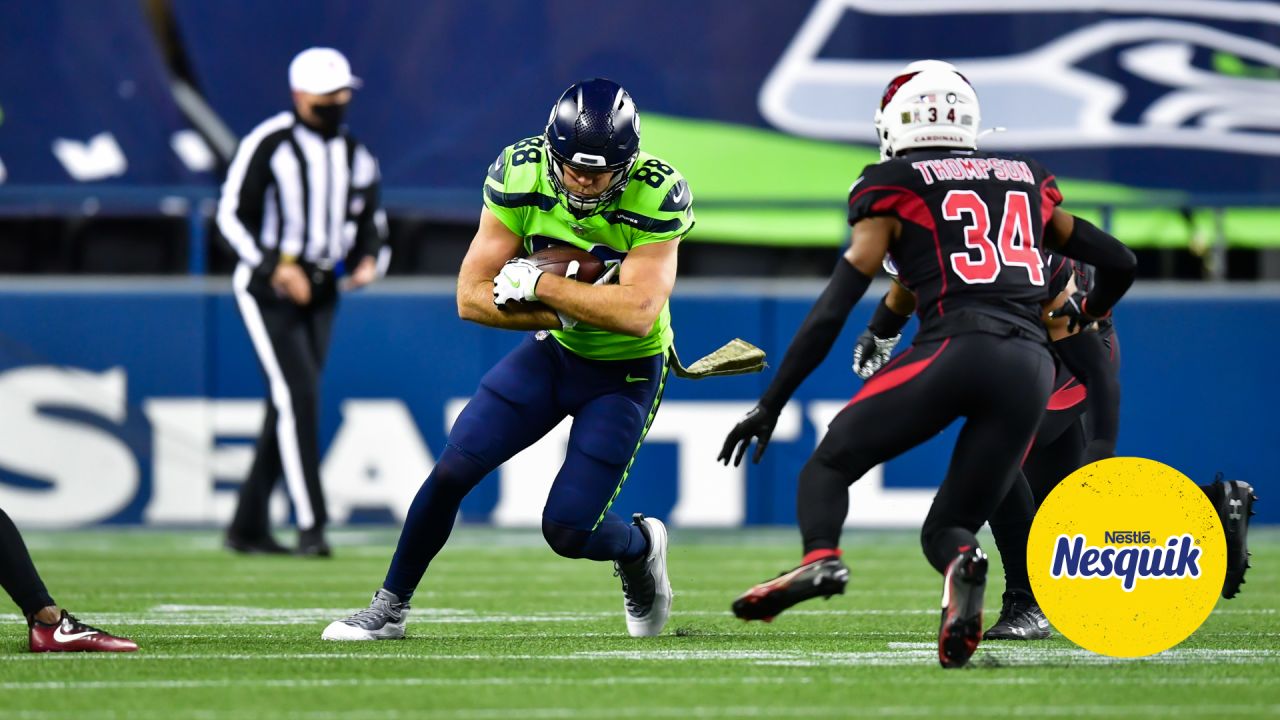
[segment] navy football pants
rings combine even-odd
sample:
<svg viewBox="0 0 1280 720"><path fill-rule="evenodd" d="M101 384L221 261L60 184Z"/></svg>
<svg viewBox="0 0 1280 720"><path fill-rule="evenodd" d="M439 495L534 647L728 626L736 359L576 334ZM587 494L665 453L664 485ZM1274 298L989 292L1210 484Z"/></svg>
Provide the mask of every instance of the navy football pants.
<svg viewBox="0 0 1280 720"><path fill-rule="evenodd" d="M405 600L413 594L428 565L447 541L462 500L484 477L557 426L567 416L574 417L566 457L550 491L543 513L542 533L553 550L564 557L632 562L648 552L641 531L610 510L660 403L667 371L666 354L630 360L604 361L586 359L564 349L553 337L539 333L530 335L482 378L478 391L454 423L446 447L413 501L383 587Z"/></svg>

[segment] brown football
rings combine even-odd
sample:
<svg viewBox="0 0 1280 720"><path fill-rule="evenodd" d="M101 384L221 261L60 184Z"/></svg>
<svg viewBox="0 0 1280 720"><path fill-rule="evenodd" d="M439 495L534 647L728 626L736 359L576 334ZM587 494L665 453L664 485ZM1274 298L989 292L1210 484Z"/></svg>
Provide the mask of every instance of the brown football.
<svg viewBox="0 0 1280 720"><path fill-rule="evenodd" d="M571 262L575 260L580 264L576 277L578 281L590 283L595 282L605 270L605 266L602 261L587 251L575 247L563 245L556 245L544 249L530 255L528 259L545 272L561 276L565 276Z"/></svg>

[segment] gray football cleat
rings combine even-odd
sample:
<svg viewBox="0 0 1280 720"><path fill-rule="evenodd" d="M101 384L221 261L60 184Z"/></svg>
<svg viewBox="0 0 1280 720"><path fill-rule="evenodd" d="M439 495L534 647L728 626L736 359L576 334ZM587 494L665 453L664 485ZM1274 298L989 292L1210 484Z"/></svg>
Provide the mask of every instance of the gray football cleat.
<svg viewBox="0 0 1280 720"><path fill-rule="evenodd" d="M1004 593L1001 613L996 623L984 633L983 640L1038 640L1051 638L1052 634L1048 620L1034 599L1022 592L1012 591Z"/></svg>
<svg viewBox="0 0 1280 720"><path fill-rule="evenodd" d="M410 606L408 602L403 602L394 594L384 589L379 589L373 597L368 608L358 611L346 619L332 622L326 628L322 634L322 639L336 641L359 641L401 639L405 636L405 623Z"/></svg>

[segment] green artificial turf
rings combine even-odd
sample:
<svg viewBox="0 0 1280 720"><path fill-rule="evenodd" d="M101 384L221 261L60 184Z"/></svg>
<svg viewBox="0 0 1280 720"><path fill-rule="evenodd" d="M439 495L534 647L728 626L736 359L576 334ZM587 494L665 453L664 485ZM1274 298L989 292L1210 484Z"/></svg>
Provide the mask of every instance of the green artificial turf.
<svg viewBox="0 0 1280 720"><path fill-rule="evenodd" d="M13 607L0 616L0 718L411 718L499 719L658 718L1266 717L1280 714L1280 530L1253 532L1254 567L1239 598L1222 602L1200 631L1173 651L1146 660L1118 661L1087 653L1061 638L1035 643L984 643L967 670L942 671L934 648L941 580L923 560L914 532L853 532L844 545L853 576L846 596L801 605L769 624L743 624L727 612L733 595L795 563L799 544L795 531L673 532L670 568L676 595L673 617L661 638L633 639L626 635L619 588L608 564L560 559L544 547L537 533L462 527L437 560L414 601L406 641L336 644L319 640L324 625L364 605L381 580L396 536L390 531L335 533L337 556L331 560L236 557L221 550L214 532L29 532L28 542L55 599L90 623L136 639L143 649L132 655L32 655L25 652L25 628ZM998 568L987 591L988 619L999 609Z"/></svg>

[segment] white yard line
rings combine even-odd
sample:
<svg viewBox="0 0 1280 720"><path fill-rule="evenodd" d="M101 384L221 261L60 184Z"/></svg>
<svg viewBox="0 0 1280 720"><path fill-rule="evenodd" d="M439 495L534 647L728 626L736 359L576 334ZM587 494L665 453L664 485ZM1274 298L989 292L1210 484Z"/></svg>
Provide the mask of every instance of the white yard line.
<svg viewBox="0 0 1280 720"><path fill-rule="evenodd" d="M223 624L268 626L275 625L293 625L326 622L348 616L357 606L322 608L269 608L240 606L171 604L158 606L145 613L85 613L86 620L102 626L146 625L151 626L179 626ZM415 608L410 614L410 624L425 623L517 623L521 624L575 622L618 618L618 611L562 612L546 612L535 614L487 614L474 610L450 608ZM817 610L791 609L786 616L863 617L937 616L937 609L850 609ZM674 623L686 618L728 618L728 612L717 610L677 610L672 617ZM1215 610L1213 614L1236 615L1273 615L1277 609L1255 609ZM0 614L0 622L24 622L20 614Z"/></svg>
<svg viewBox="0 0 1280 720"><path fill-rule="evenodd" d="M246 592L226 592L212 590L205 592L160 593L143 591L127 592L93 592L94 599L127 599L189 601L232 600L298 599L325 598L359 602L367 593L354 593L347 590L313 590ZM576 600L587 598L614 598L620 595L620 589L596 590L522 589L520 596L536 598L562 598ZM849 589L843 594L847 597L900 598L907 597L925 597L932 598L938 594L935 588L901 589ZM448 590L444 591L419 591L413 597L418 602L425 598L495 598L494 590ZM709 590L677 588L677 593L681 598L696 597L727 598L732 594L719 590ZM998 611L998 607L991 607L991 611Z"/></svg>
<svg viewBox="0 0 1280 720"><path fill-rule="evenodd" d="M336 678L314 679L265 679L243 678L215 680L144 680L0 682L0 690L25 690L29 691L52 690L143 689L185 689L258 687L271 688L313 688L391 686L512 686L535 685L562 686L567 680L559 677L482 677L452 678L432 677L428 678ZM575 678L571 684L596 686L666 684L698 685L757 684L805 684L813 681L808 678L782 678L775 676L711 677L702 678L630 677Z"/></svg>
<svg viewBox="0 0 1280 720"><path fill-rule="evenodd" d="M595 720L601 717L622 718L790 718L895 718L936 717L937 708L919 705L866 706L848 703L824 706L773 705L767 706L679 706L648 704L638 707L612 705L607 708L519 707L444 710L425 707L405 711L386 709L363 711L191 711L187 712L134 710L127 713L82 711L63 713L40 711L19 711L5 716L17 720L50 720L63 717L79 720L101 720L186 717L204 720L231 718L238 720L398 720L428 716L440 720L508 720L515 717L524 720ZM1197 706L1181 704L1104 705L1100 704L1061 706L1023 705L1007 706L989 704L980 706L956 706L948 709L956 716L1017 718L1038 717L1145 717L1168 718L1191 717L1258 717L1280 713L1280 705L1220 704Z"/></svg>
<svg viewBox="0 0 1280 720"><path fill-rule="evenodd" d="M396 651L380 652L347 652L344 644L335 644L333 652L265 653L140 653L123 655L103 654L0 655L2 662L26 662L59 659L92 659L131 662L186 660L265 662L287 660L408 661L418 663L449 662L623 662L737 662L758 666L833 667L916 666L936 660L936 647L930 643L890 642L885 650L837 652L788 650L683 650L676 649L587 651L565 654L499 653L457 653L439 654ZM999 665L1069 665L1174 664L1251 665L1280 663L1280 650L1212 649L1174 649L1149 658L1112 658L1073 648L1040 648L1001 645L981 647L974 663L993 662ZM1205 678L1204 683L1218 683L1221 678ZM1190 684L1196 681L1191 678L1178 678Z"/></svg>
<svg viewBox="0 0 1280 720"><path fill-rule="evenodd" d="M126 626L130 625L175 626L225 624L244 625L290 625L326 622L346 617L358 608L354 605L328 608L270 608L239 606L166 604L154 607L146 613L84 613L85 620L98 625ZM557 623L619 618L620 611L564 612L546 612L535 614L487 614L473 610L449 608L425 608L411 610L409 623ZM874 610L870 609L828 610L801 610L791 610L788 616L889 616L936 615L937 610ZM696 617L728 618L727 611L678 611L673 619ZM0 621L22 622L24 618L15 614L0 614Z"/></svg>

